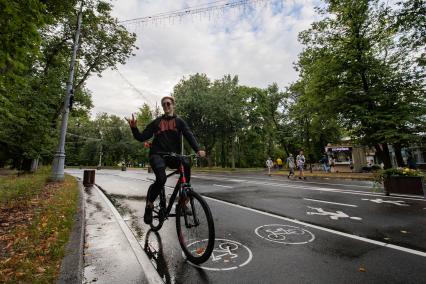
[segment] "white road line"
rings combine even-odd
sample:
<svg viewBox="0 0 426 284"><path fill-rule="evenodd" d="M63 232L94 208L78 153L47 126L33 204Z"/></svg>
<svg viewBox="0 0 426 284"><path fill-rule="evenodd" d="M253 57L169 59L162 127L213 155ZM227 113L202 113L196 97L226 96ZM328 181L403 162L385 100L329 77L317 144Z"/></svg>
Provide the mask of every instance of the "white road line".
<svg viewBox="0 0 426 284"><path fill-rule="evenodd" d="M352 207L359 207L356 205L341 203L332 202L320 200L307 198L302 198L305 200L317 202L327 203L329 204L333 204L345 206Z"/></svg>
<svg viewBox="0 0 426 284"><path fill-rule="evenodd" d="M319 226L307 223L297 220L273 214L244 206L235 204L221 200L208 197L204 195L204 198L221 203L239 208L248 210L253 212L280 219L290 222L302 225L308 227L331 233L345 237L373 244L384 247L393 249L412 254L421 256L426 258L426 252L424 252L395 245L382 242L358 236Z"/></svg>
<svg viewBox="0 0 426 284"><path fill-rule="evenodd" d="M234 188L232 186L228 186L216 184L213 184L213 186L221 187L228 188Z"/></svg>
<svg viewBox="0 0 426 284"><path fill-rule="evenodd" d="M407 195L402 195L384 196L383 193L370 193L363 191L343 189L330 188L318 187L311 187L305 186L301 184L293 184L267 183L261 182L254 180L246 180L241 183L251 184L271 186L276 187L296 189L304 189L314 191L321 191L341 193L348 194L356 195L371 196L379 196L383 198L391 198L404 199L409 200L422 201L426 202L426 199L422 197L414 198L416 197L404 197ZM224 181L232 181L229 179L217 179Z"/></svg>
<svg viewBox="0 0 426 284"><path fill-rule="evenodd" d="M356 185L350 184L330 183L323 182L317 181L299 181L302 183L322 184L327 185L338 185L348 187L348 186L355 187L362 187L371 188L371 186L369 185ZM284 179L282 180L276 179L256 177L255 179L258 180L267 180L271 181L284 182L288 183L289 182ZM196 175L198 176L193 176L191 177L203 178L207 177L211 178L211 177L204 175ZM214 177L222 177L229 178L229 176L217 175ZM244 178L252 179L254 178L250 177L244 176Z"/></svg>

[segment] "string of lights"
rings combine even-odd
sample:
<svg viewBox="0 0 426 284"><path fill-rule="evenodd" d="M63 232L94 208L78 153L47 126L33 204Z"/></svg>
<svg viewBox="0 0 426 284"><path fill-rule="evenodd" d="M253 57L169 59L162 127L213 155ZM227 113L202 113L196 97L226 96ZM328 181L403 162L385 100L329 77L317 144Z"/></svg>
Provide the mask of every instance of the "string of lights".
<svg viewBox="0 0 426 284"><path fill-rule="evenodd" d="M178 10L160 13L149 16L141 17L138 18L120 21L119 23L125 26L136 25L142 25L152 23L159 24L157 23L162 23L165 21L172 23L174 19L178 18L180 19L187 16L196 15L206 15L210 18L213 12L219 11L223 12L226 10L239 7L246 7L259 4L266 4L272 0L248 0L226 1L222 0L200 5L194 6Z"/></svg>
<svg viewBox="0 0 426 284"><path fill-rule="evenodd" d="M151 106L153 106L154 105L151 100L146 96L145 96L143 92L142 92L131 83L118 69L114 69L127 84L127 85L137 93L143 98L145 102Z"/></svg>

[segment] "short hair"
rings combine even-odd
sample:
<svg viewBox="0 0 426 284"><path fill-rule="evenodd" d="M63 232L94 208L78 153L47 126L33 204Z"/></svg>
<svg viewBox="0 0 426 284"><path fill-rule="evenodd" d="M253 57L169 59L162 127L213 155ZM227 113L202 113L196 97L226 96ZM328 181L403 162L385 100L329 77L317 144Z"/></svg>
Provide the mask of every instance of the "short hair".
<svg viewBox="0 0 426 284"><path fill-rule="evenodd" d="M161 104L163 104L163 101L166 99L170 99L173 105L175 104L175 101L173 97L169 96L164 96L161 100Z"/></svg>

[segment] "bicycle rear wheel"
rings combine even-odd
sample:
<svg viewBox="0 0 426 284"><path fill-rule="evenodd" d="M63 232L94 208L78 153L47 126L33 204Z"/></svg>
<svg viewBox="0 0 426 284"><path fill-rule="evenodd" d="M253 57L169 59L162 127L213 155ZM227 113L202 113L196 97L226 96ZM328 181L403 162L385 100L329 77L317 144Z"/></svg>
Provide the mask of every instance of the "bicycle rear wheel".
<svg viewBox="0 0 426 284"><path fill-rule="evenodd" d="M214 247L215 237L214 222L211 212L206 202L200 195L193 191L188 191L187 194L186 200L180 200L176 209L176 226L179 242L185 255L189 261L195 264L200 264L209 259Z"/></svg>

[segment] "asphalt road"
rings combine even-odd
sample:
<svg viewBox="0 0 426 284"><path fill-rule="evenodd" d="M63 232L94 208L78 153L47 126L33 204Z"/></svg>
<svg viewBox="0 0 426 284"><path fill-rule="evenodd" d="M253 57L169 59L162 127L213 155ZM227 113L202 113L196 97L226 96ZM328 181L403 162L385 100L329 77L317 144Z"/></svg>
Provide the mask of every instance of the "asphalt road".
<svg viewBox="0 0 426 284"><path fill-rule="evenodd" d="M143 211L147 189L154 176L141 171L129 171L125 172L101 170L96 173L96 182L111 199L151 259L153 264L166 283L322 283L359 283L424 283L426 276L426 199L406 196L387 196L372 192L371 184L367 182L321 180L288 180L282 177L270 177L260 174L193 174L192 183L195 190L205 196L214 216L216 231L216 243L212 258L201 267L195 267L184 260L177 239L174 218L168 220L158 234L151 231L143 222ZM172 188L176 180L170 179L166 184ZM74 174L81 177L81 171L69 170Z"/></svg>

